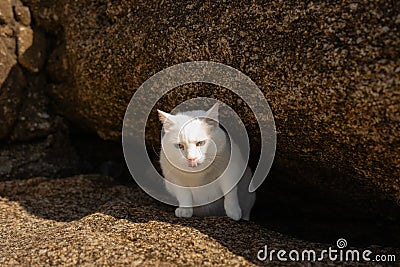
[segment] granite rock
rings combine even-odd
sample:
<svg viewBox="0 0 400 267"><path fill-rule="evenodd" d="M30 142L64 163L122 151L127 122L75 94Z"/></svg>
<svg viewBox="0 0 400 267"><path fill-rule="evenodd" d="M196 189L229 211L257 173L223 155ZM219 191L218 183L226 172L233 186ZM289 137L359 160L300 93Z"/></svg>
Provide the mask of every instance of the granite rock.
<svg viewBox="0 0 400 267"><path fill-rule="evenodd" d="M23 3L19 0L17 0L17 1L14 8L14 12L16 20L23 24L23 25L28 26L31 24L31 15L30 11L28 7L23 5Z"/></svg>
<svg viewBox="0 0 400 267"><path fill-rule="evenodd" d="M48 1L26 0L36 18L50 32L59 32L59 44L65 46L65 54L59 64L69 64L59 70L68 70L68 75L53 74L57 81L61 76L64 81L52 84L49 91L60 111L65 110L64 115L92 130L105 139L120 140L122 121L126 107L133 93L147 79L160 70L178 63L196 60L216 61L235 67L250 77L260 88L272 108L278 132L278 159L309 161L368 181L390 199L400 199L400 159L399 146L400 130L399 57L400 53L399 6L398 2L370 1L360 4L340 1L318 2L299 1L295 2L277 1L262 3L251 1L242 2L132 1L75 1L65 0L52 4ZM200 95L218 98L237 110L248 128L254 150L260 145L257 125L249 109L225 89L197 85L179 87L163 98L157 107L168 110L188 98ZM154 112L149 121L148 141L158 146L160 125Z"/></svg>
<svg viewBox="0 0 400 267"><path fill-rule="evenodd" d="M0 99L0 122L1 120L0 129L0 139L4 139L10 134L18 116L21 104L22 95L23 95L26 84L26 80L21 68L17 66L12 68L9 73L6 80L1 84ZM1 39L0 41L0 47L1 45Z"/></svg>
<svg viewBox="0 0 400 267"><path fill-rule="evenodd" d="M44 65L46 60L46 41L45 34L39 29L33 30L31 27L27 26L20 25L17 30L18 62L29 71L33 73L38 73Z"/></svg>
<svg viewBox="0 0 400 267"><path fill-rule="evenodd" d="M18 1L11 1L7 0L1 2L0 7L0 104L0 119L2 122L0 126L0 140L7 140L12 134L14 140L24 141L38 137L44 137L45 133L49 134L53 130L48 130L44 131L46 127L44 122L40 124L39 131L37 131L30 126L24 125L24 118L28 116L32 118L40 112L47 112L47 105L42 104L48 100L38 101L29 101L30 96L40 94L42 99L47 98L44 94L44 90L46 82L38 82L38 80L43 80L44 75L32 75L26 72L38 73L44 65L46 60L46 56L47 40L44 32L38 28L30 25L31 21L29 8ZM31 130L34 134L21 136L25 126ZM31 106L31 110L27 110L27 105ZM37 113L31 113L33 108ZM31 121L32 125L38 121Z"/></svg>

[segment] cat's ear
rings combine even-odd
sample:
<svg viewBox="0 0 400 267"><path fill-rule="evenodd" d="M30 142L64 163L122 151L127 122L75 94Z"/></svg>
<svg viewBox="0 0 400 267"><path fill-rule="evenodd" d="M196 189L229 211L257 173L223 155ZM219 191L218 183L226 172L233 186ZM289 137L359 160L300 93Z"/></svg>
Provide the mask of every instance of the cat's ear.
<svg viewBox="0 0 400 267"><path fill-rule="evenodd" d="M219 114L218 110L219 108L219 104L217 101L206 113L206 122L212 126L216 127L217 126L219 125L219 117L218 119Z"/></svg>
<svg viewBox="0 0 400 267"><path fill-rule="evenodd" d="M170 114L157 109L158 114L159 118L159 119L162 123L166 132L168 132L175 123L173 119L174 116Z"/></svg>

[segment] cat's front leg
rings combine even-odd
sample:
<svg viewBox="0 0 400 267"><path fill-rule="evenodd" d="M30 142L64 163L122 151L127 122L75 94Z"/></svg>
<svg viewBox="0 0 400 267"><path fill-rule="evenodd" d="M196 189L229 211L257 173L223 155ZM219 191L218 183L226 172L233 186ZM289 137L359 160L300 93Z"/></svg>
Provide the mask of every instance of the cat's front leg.
<svg viewBox="0 0 400 267"><path fill-rule="evenodd" d="M169 186L169 191L173 193L177 199L178 201L179 206L175 211L175 216L178 217L182 217L187 218L192 217L193 213L193 207L192 209L193 203L192 195L191 191L185 188L173 187Z"/></svg>
<svg viewBox="0 0 400 267"><path fill-rule="evenodd" d="M236 221L241 219L242 215L242 212L239 204L238 193L237 187L235 186L232 190L225 195L224 200L224 208L227 215L229 217Z"/></svg>

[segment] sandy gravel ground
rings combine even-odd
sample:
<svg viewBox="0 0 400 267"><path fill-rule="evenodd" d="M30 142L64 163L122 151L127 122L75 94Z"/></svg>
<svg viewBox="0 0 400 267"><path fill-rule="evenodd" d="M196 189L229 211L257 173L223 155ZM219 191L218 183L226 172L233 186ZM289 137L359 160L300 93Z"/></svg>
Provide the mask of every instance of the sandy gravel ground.
<svg viewBox="0 0 400 267"><path fill-rule="evenodd" d="M93 175L88 175L59 179L35 178L27 180L0 182L0 265L114 265L147 266L249 266L264 264L256 259L257 251L265 245L272 249L314 249L319 250L328 248L329 244L319 244L296 240L268 230L251 222L235 222L227 218L200 218L180 219L173 216L173 208L162 204L145 195L139 188L114 184L111 178ZM294 265L303 266L305 262L281 262L274 260L273 266ZM370 248L388 253L399 253L396 251L379 248ZM321 265L320 261L310 265ZM324 263L334 266L334 262Z"/></svg>

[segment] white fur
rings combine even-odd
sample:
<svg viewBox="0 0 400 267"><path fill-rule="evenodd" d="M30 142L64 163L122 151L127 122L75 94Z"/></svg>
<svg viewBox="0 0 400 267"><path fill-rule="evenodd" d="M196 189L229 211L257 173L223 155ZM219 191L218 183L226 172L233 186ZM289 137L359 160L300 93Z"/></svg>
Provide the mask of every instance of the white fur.
<svg viewBox="0 0 400 267"><path fill-rule="evenodd" d="M255 200L255 193L249 193L247 189L252 176L251 172L243 158L238 147L234 142L231 144L226 134L218 125L218 104L215 104L209 111L193 111L181 113L174 115L159 111L159 117L164 126L165 133L162 139L162 147L160 157L160 162L164 177L169 181L180 186L191 187L198 187L214 181L222 175L211 189L204 190L200 189L183 190L166 185L167 190L178 199L179 205L175 212L176 217L207 216L221 216L226 215L235 220L244 219L249 220L250 212ZM223 193L224 197L206 205L199 205L215 198ZM240 179L239 183L235 187L233 184ZM181 148L176 146L181 143Z"/></svg>

